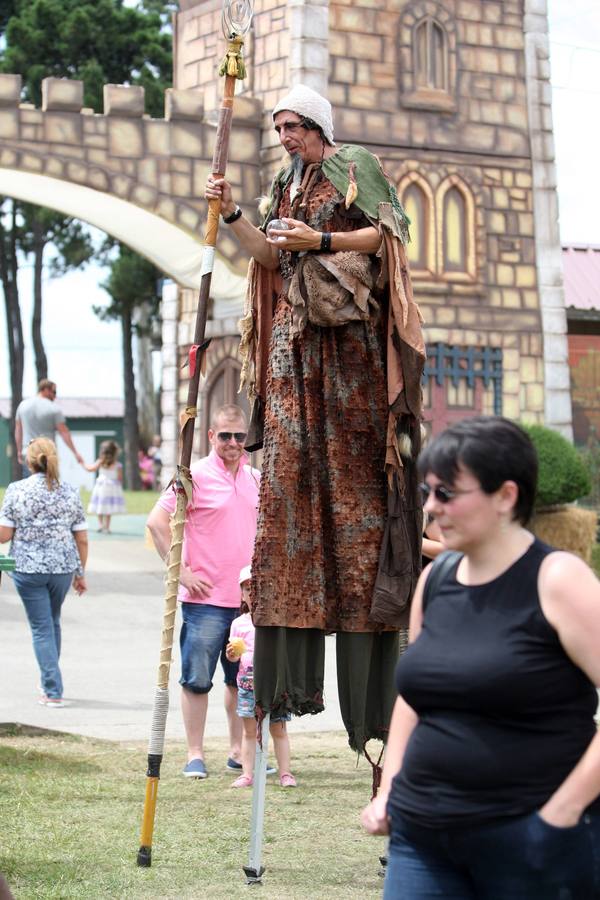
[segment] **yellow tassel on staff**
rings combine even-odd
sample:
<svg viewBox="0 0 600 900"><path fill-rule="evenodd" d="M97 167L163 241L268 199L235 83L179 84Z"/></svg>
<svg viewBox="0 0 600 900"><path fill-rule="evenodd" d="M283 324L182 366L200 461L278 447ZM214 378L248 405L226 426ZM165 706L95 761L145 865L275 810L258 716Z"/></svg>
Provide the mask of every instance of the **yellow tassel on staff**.
<svg viewBox="0 0 600 900"><path fill-rule="evenodd" d="M237 38L231 40L226 53L219 67L219 75L224 76L226 75L237 79L242 80L246 77L246 69L242 55L242 49L243 41Z"/></svg>

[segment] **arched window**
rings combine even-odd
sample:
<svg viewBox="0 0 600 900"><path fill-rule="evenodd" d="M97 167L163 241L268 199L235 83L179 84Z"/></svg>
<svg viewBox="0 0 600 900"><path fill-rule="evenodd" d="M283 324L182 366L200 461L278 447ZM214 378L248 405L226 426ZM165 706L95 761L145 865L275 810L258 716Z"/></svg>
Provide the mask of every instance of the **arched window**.
<svg viewBox="0 0 600 900"><path fill-rule="evenodd" d="M250 412L246 392L238 393L241 366L238 361L232 358L226 358L212 375L207 391L207 422L211 422L214 411L224 404L234 404L240 406L248 417Z"/></svg>
<svg viewBox="0 0 600 900"><path fill-rule="evenodd" d="M454 17L447 7L455 5L438 0L415 0L414 3L395 4L403 7L398 24L399 101L404 107L431 110L451 114L457 111L456 83L458 62L457 29Z"/></svg>
<svg viewBox="0 0 600 900"><path fill-rule="evenodd" d="M444 29L434 18L428 16L415 26L414 41L415 76L417 90L431 90L448 91L447 41Z"/></svg>
<svg viewBox="0 0 600 900"><path fill-rule="evenodd" d="M411 222L410 232L411 240L407 247L407 253L410 264L417 269L424 270L428 268L427 253L427 237L431 226L428 205L423 191L417 183L413 182L404 193L404 208Z"/></svg>
<svg viewBox="0 0 600 900"><path fill-rule="evenodd" d="M467 223L466 206L463 194L456 187L452 187L444 194L443 227L443 267L446 272L467 272L467 238L466 229Z"/></svg>
<svg viewBox="0 0 600 900"><path fill-rule="evenodd" d="M411 171L399 183L399 194L410 222L410 240L406 248L409 262L414 276L423 278L431 275L435 270L435 232L434 197L429 183L415 171Z"/></svg>
<svg viewBox="0 0 600 900"><path fill-rule="evenodd" d="M437 270L442 277L452 281L472 281L476 276L475 235L475 212L473 196L458 175L451 175L439 187L436 194L436 214L438 226L437 257Z"/></svg>
<svg viewBox="0 0 600 900"><path fill-rule="evenodd" d="M423 282L451 282L474 283L477 278L476 236L475 230L476 211L473 193L458 173L447 175L434 192L427 177L416 169L412 169L400 177L398 184L398 193L410 222L410 240L406 249L413 279Z"/></svg>

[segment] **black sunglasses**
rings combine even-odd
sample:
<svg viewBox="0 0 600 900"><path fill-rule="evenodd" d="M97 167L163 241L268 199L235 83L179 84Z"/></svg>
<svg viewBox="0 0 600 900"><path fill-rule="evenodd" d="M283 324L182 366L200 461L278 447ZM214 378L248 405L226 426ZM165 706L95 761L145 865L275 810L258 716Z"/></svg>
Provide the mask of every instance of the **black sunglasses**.
<svg viewBox="0 0 600 900"><path fill-rule="evenodd" d="M472 493L482 489L480 488L465 490L450 489L441 484L433 488L426 483L420 483L419 488L422 495L423 503L425 503L432 492L437 501L443 504L448 503L460 495Z"/></svg>
<svg viewBox="0 0 600 900"><path fill-rule="evenodd" d="M243 432L219 432L217 435L218 439L223 442L228 442L233 437L237 443L242 444L246 441L247 433Z"/></svg>

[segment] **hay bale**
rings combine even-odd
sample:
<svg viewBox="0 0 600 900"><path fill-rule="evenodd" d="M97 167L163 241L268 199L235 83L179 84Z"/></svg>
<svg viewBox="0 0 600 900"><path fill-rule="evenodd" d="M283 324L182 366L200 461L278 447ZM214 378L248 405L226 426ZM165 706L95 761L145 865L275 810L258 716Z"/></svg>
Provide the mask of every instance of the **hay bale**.
<svg viewBox="0 0 600 900"><path fill-rule="evenodd" d="M547 511L537 511L530 527L534 534L541 540L557 549L569 551L576 554L590 565L592 549L596 541L597 521L597 513L591 510L568 506L561 506Z"/></svg>

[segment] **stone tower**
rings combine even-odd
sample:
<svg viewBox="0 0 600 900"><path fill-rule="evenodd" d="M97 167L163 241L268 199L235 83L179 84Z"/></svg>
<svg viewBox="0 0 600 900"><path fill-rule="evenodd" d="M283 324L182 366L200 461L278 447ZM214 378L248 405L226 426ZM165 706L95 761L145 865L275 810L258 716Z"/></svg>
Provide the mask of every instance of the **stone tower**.
<svg viewBox="0 0 600 900"><path fill-rule="evenodd" d="M246 49L249 77L242 90L243 100L256 104L255 122L263 191L282 155L271 126L270 109L291 84L304 82L326 94L333 104L336 143L360 143L380 157L413 222L409 255L415 291L425 319L428 362L425 383L426 416L435 431L454 419L478 412L493 412L528 421L542 421L570 435L571 412L551 114L546 0L256 0L253 25ZM218 106L221 87L214 71L223 46L220 27L220 0L180 0L175 36L175 88L202 90L205 109ZM232 392L237 368L233 306L224 318L215 304L213 330L216 340L202 401L204 414L211 403L236 397ZM180 337L185 338L190 302L180 300ZM243 186L244 164L232 171L233 180ZM244 268L231 255L231 272L241 276Z"/></svg>

